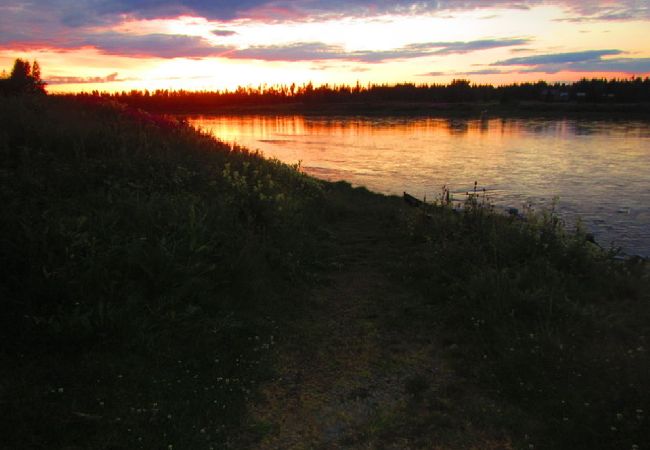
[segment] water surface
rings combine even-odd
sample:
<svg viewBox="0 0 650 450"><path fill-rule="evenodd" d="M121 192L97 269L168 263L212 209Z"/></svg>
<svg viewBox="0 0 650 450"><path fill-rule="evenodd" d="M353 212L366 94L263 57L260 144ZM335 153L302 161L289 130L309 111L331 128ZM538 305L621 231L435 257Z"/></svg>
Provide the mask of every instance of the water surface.
<svg viewBox="0 0 650 450"><path fill-rule="evenodd" d="M650 123L639 121L619 121L516 119L469 120L463 119L409 118L308 117L297 116L205 116L190 118L191 123L211 132L223 141L237 143L289 163L300 162L306 172L327 180L344 180L382 193L402 195L403 190L421 198L433 199L440 195L443 185L449 186L459 200L477 181L480 188L486 188L491 199L498 207L518 207L531 203L536 208L547 207L558 196L558 210L568 223L574 223L578 216L603 246L621 246L626 253L650 256Z"/></svg>

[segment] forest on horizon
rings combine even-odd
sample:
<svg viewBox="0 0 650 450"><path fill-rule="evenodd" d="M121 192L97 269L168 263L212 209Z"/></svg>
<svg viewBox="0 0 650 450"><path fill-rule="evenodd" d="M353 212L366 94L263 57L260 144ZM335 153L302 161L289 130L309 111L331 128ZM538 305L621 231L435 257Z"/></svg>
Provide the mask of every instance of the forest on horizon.
<svg viewBox="0 0 650 450"><path fill-rule="evenodd" d="M551 103L574 102L599 103L650 103L650 77L636 77L628 79L583 79L574 83L549 83L544 81L496 86L485 84L473 84L469 80L459 79L447 84L416 84L412 83L355 85L326 85L316 86L311 83L300 85L260 85L256 87L239 87L234 90L199 91L159 89L153 91L145 90L134 90L111 93L96 91L89 93L70 94L79 97L97 97L108 98L134 106L157 111L181 110L236 106L269 106L301 103L309 105L359 103L372 104L397 102L414 103L491 103L510 104L520 102L544 102Z"/></svg>
<svg viewBox="0 0 650 450"><path fill-rule="evenodd" d="M160 89L151 91L147 89L115 92L92 91L57 95L81 98L101 98L113 100L135 107L161 112L199 110L207 110L211 108L241 106L274 106L295 104L314 105L405 103L414 104L437 103L498 103L506 105L524 102L563 103L650 104L650 77L631 77L626 79L585 78L573 83L549 83L545 81L518 83L496 86L489 84L477 84L465 79L456 79L447 84L430 84L400 83L396 84L340 85L325 84L317 86L310 82L305 84L241 86L233 90L205 90L201 91ZM27 60L16 59L11 74L0 77L0 95L31 94L45 94L47 83L41 76L41 68L36 60L31 65Z"/></svg>

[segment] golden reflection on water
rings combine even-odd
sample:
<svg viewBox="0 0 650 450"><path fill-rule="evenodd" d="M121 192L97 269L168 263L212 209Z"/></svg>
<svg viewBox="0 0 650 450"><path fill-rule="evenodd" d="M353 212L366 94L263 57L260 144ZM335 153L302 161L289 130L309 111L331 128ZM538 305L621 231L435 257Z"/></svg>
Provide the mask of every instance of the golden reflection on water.
<svg viewBox="0 0 650 450"><path fill-rule="evenodd" d="M412 171L430 166L455 166L457 156L448 145L443 145L450 135L464 135L470 142L478 135L483 145L503 138L504 127L498 126L500 121L475 121L426 119L420 120L335 118L312 119L298 116L265 117L253 116L249 117L203 117L192 119L192 123L212 133L224 141L237 143L261 151L267 156L291 163L300 161L307 172L329 179L345 179L351 182L384 192L397 193L404 188L401 177L416 178L407 183L412 191L414 187L413 182L418 176Z"/></svg>
<svg viewBox="0 0 650 450"><path fill-rule="evenodd" d="M386 193L400 193L407 189L418 195L431 195L439 192L443 184L463 190L477 179L481 185L497 188L503 183L531 185L522 192L538 195L560 195L547 182L561 175L574 178L595 168L619 176L619 171L635 159L634 151L614 153L606 141L619 138L644 139L642 127L601 126L558 120L522 120L492 119L488 120L384 118L307 118L303 116L219 116L193 118L191 122L227 142L235 142L286 162L293 163L300 161L307 172L328 179L342 179ZM590 136L598 138L598 142L591 142ZM587 141L593 144L586 148Z"/></svg>
<svg viewBox="0 0 650 450"><path fill-rule="evenodd" d="M204 116L190 118L190 122L224 141L237 143L288 163L300 162L305 172L329 180L345 180L383 193L398 194L407 191L419 197L436 198L444 185L450 186L458 199L478 181L479 187L485 187L497 205L519 207L528 202L545 206L557 195L560 199L561 211L569 218L578 214L596 231L650 253L650 125L646 122L619 122L492 118L488 120L451 118L407 118L309 117L296 116Z"/></svg>

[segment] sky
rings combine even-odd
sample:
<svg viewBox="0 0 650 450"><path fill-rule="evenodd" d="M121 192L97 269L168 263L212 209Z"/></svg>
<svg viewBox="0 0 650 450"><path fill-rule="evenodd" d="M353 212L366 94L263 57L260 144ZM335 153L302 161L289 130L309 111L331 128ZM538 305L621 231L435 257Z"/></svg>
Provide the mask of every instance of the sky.
<svg viewBox="0 0 650 450"><path fill-rule="evenodd" d="M650 0L445 0L431 1L391 0L0 0L0 67L9 72L16 57L39 61L50 92L176 89L201 90L233 89L238 86L311 83L320 84L444 83L460 78L477 83L503 84L527 81L572 81L584 78L650 76Z"/></svg>

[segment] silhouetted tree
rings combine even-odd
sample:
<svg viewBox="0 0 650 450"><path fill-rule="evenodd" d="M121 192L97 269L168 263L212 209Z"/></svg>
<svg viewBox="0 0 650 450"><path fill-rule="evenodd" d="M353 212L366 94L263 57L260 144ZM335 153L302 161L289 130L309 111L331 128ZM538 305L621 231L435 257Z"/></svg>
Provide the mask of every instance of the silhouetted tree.
<svg viewBox="0 0 650 450"><path fill-rule="evenodd" d="M9 77L0 79L0 94L7 95L30 94L45 94L45 88L46 84L41 78L41 69L39 63L36 61L31 65L28 60L16 59Z"/></svg>

